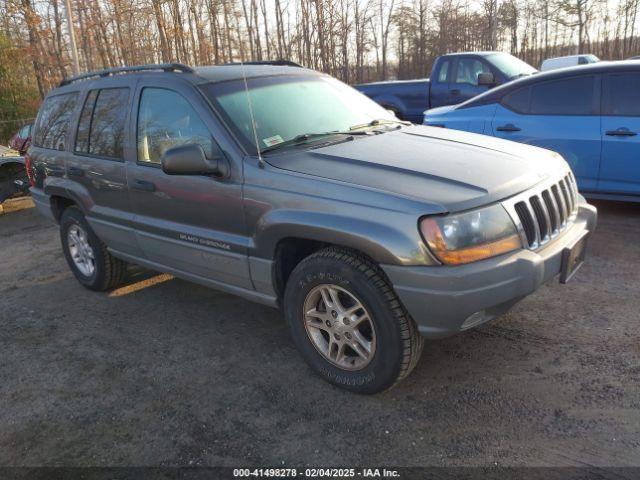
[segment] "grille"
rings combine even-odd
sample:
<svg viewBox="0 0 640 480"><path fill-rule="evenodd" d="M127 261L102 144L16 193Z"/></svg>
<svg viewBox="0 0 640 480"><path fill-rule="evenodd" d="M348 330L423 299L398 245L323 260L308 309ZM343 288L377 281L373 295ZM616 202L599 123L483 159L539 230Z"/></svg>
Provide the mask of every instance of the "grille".
<svg viewBox="0 0 640 480"><path fill-rule="evenodd" d="M549 185L533 194L529 193L523 197L519 196L513 204L513 211L519 221L522 237L530 249L535 249L545 244L564 230L577 209L578 195L576 183L572 174L568 173L557 182Z"/></svg>

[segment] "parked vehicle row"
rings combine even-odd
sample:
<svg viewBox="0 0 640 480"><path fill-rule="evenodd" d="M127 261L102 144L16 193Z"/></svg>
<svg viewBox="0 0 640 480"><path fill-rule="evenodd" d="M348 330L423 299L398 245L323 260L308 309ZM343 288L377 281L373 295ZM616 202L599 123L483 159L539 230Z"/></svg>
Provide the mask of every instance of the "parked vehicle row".
<svg viewBox="0 0 640 480"><path fill-rule="evenodd" d="M63 253L78 282L93 290L113 289L123 278L128 261L283 309L294 341L311 368L329 382L357 392L372 393L389 388L408 375L419 360L424 338L439 338L475 327L509 310L515 303L555 277L566 283L583 263L588 235L596 226L596 210L577 193L575 179L566 162L557 154L542 149L469 133L405 124L359 92L326 75L292 66L263 65L199 67L170 64L106 70L71 79L47 96L38 115L26 164L34 203L42 213L59 224Z"/></svg>
<svg viewBox="0 0 640 480"><path fill-rule="evenodd" d="M511 55L501 52L470 52L442 55L435 60L430 79L383 82L356 85L355 88L386 108L394 112L398 118L416 123L422 123L424 110L446 105L458 104L494 87L536 72L533 67Z"/></svg>
<svg viewBox="0 0 640 480"><path fill-rule="evenodd" d="M580 191L593 197L623 200L640 201L640 62L634 61L604 62L537 74L495 89L457 106L429 110L425 112L424 124L479 133L546 148L560 153L570 165L577 179Z"/></svg>

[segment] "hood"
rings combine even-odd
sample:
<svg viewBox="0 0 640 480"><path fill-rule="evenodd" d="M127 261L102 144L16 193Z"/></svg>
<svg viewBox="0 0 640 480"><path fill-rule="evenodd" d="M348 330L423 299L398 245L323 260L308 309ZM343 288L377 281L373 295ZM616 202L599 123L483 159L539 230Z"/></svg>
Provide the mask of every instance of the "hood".
<svg viewBox="0 0 640 480"><path fill-rule="evenodd" d="M390 132L305 151L290 151L264 159L276 167L301 173L349 183L442 206L443 211L453 212L488 204L517 194L550 177L555 177L568 170L568 165L558 154L539 148L477 134L424 126L413 126Z"/></svg>
<svg viewBox="0 0 640 480"><path fill-rule="evenodd" d="M446 105L448 106L443 106L434 108L427 110L424 112L425 118L428 116L435 116L445 114L453 110L454 110L457 105Z"/></svg>

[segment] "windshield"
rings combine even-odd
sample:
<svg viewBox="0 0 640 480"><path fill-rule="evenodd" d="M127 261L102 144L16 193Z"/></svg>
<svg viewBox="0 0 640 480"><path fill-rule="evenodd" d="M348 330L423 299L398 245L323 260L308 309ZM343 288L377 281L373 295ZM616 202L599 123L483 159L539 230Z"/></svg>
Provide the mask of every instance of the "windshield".
<svg viewBox="0 0 640 480"><path fill-rule="evenodd" d="M347 131L355 125L368 124L374 120L397 120L392 114L352 88L330 77L322 75L292 75L251 78L247 80L260 151L306 134ZM256 154L256 147L250 118L249 107L244 81L242 79L205 85L201 88L249 152Z"/></svg>
<svg viewBox="0 0 640 480"><path fill-rule="evenodd" d="M508 78L512 78L521 76L530 75L538 71L530 65L515 57L509 54L503 53L488 55L487 60L499 70L503 72Z"/></svg>

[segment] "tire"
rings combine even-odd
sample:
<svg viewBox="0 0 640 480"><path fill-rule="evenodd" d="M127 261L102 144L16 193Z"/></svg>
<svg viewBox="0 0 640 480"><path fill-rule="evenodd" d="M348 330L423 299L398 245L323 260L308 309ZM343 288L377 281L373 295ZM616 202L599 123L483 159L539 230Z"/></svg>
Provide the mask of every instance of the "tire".
<svg viewBox="0 0 640 480"><path fill-rule="evenodd" d="M304 358L313 370L330 383L357 393L370 394L381 392L394 386L411 372L419 360L424 342L413 320L406 311L380 268L365 256L353 251L336 247L329 247L310 256L299 263L291 274L285 288L284 303L285 314L294 342ZM354 315L341 316L351 309L357 309ZM338 316L332 305L340 305ZM350 322L351 326L343 326L343 322ZM339 346L332 348L332 341ZM337 292L338 300L333 296ZM366 349L367 340L370 346ZM345 337L351 331L351 336Z"/></svg>
<svg viewBox="0 0 640 480"><path fill-rule="evenodd" d="M64 254L70 268L79 282L88 289L96 291L105 291L117 287L122 281L126 273L127 263L112 256L108 251L106 246L95 234L88 223L84 215L78 207L70 206L63 211L60 222L60 237ZM86 245L81 255L73 255L81 248L77 245L81 243ZM80 232L84 232L84 242L78 242ZM72 246L74 241L69 238L75 234L76 247ZM86 246L90 247L91 255L89 255ZM92 262L93 269L89 268ZM83 261L77 259L81 256Z"/></svg>

